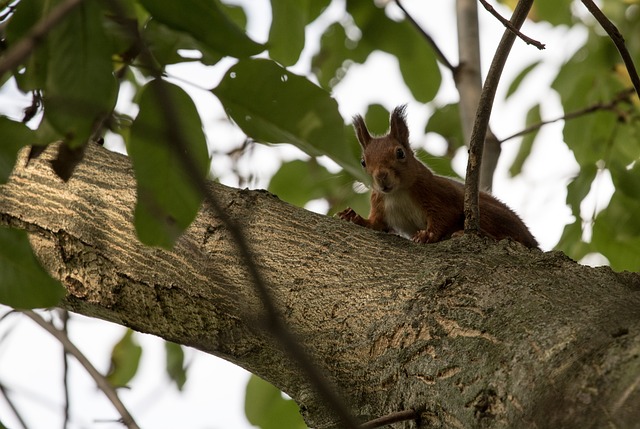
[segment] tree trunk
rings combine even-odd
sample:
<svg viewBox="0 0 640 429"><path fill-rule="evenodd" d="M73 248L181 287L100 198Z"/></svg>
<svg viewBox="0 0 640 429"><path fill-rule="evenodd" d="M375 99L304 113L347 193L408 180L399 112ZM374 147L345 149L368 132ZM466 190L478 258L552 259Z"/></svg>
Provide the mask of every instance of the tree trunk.
<svg viewBox="0 0 640 429"><path fill-rule="evenodd" d="M421 410L421 419L394 427L488 427L538 428L639 427L640 414L640 276L581 266L557 252L544 253L507 241L495 243L468 236L425 246L296 208L263 191L238 190L211 183L210 190L242 228L283 318L361 421L407 409ZM46 267L69 291L61 306L79 313L108 320L219 356L260 375L286 392L300 404L309 425L320 429L337 425L303 374L265 329L261 303L227 230L206 206L173 251L148 248L137 242L132 223L136 189L129 159L91 144L73 177L65 184L50 171L51 149L27 166L22 156L8 184L0 187L0 223L29 230L34 248Z"/></svg>

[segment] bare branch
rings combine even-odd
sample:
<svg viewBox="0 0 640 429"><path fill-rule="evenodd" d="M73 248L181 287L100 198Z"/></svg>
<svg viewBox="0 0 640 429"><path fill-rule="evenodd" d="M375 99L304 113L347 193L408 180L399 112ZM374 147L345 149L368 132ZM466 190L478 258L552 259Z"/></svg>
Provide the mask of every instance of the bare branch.
<svg viewBox="0 0 640 429"><path fill-rule="evenodd" d="M479 229L479 177L485 138L487 134L488 125L498 84L505 64L516 37L514 33L507 29L503 35L495 54L482 90L470 142L469 156L466 175L464 208L465 218L465 232L477 233ZM534 0L519 0L511 19L511 24L516 28L520 28L524 22Z"/></svg>
<svg viewBox="0 0 640 429"><path fill-rule="evenodd" d="M624 38L621 34L618 29L604 14L592 0L582 0L582 2L589 11L600 24L610 37L618 50L626 67L637 94L640 98L640 78L636 69L632 58L627 48L626 47Z"/></svg>
<svg viewBox="0 0 640 429"><path fill-rule="evenodd" d="M24 429L28 429L26 423L18 411L13 402L9 397L6 387L0 382L0 393L4 398L7 404L11 410L20 425Z"/></svg>
<svg viewBox="0 0 640 429"><path fill-rule="evenodd" d="M106 396L112 403L122 418L122 423L130 429L140 429L134 419L124 405L120 400L116 391L107 380L93 365L79 349L71 342L66 333L58 329L50 323L46 321L38 314L29 310L22 313L27 316L54 336L62 345L65 351L75 357L78 362L83 366L96 383L99 389L103 391Z"/></svg>
<svg viewBox="0 0 640 429"><path fill-rule="evenodd" d="M557 122L562 120L566 121L590 114L598 111L607 110L615 111L615 107L622 102L628 102L630 95L636 91L632 88L630 88L618 94L612 101L605 103L597 103L550 120L542 121L531 125L518 132L504 138L499 141L500 144L512 139L522 136L539 129L546 125Z"/></svg>
<svg viewBox="0 0 640 429"><path fill-rule="evenodd" d="M505 27L511 31L525 42L526 44L534 46L540 50L544 50L546 45L542 43L525 35L517 28L512 25L510 21L501 16L486 0L479 0L486 10L502 23Z"/></svg>
<svg viewBox="0 0 640 429"><path fill-rule="evenodd" d="M24 61L43 40L47 33L50 31L76 7L81 4L83 0L67 0L53 9L49 14L38 21L31 29L28 34L9 49L0 59L0 78L5 73L15 68Z"/></svg>
<svg viewBox="0 0 640 429"><path fill-rule="evenodd" d="M435 41L420 25L404 7L400 0L395 0L395 2L402 11L406 17L409 21L425 39L434 51L438 60L453 73L455 73L456 66L455 66L450 62L442 51L438 46Z"/></svg>

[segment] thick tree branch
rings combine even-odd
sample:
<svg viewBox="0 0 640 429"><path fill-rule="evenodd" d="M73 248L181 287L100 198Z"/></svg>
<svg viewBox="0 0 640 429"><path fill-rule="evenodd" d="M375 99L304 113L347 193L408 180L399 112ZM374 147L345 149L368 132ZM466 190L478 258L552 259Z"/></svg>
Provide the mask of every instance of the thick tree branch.
<svg viewBox="0 0 640 429"><path fill-rule="evenodd" d="M361 423L405 409L421 410L419 427L506 427L573 428L638 422L640 391L631 389L626 375L636 373L640 341L638 274L617 275L610 270L582 267L558 253L531 252L512 242L493 243L468 236L431 245L422 245L295 208L264 192L236 190L213 184L207 187L245 233L280 313ZM72 178L65 184L49 168L55 147L25 167L22 156L8 184L0 187L0 223L26 229L42 262L69 290L62 306L73 311L108 320L223 357L271 381L298 401L310 426L321 428L341 427L309 380L270 333L257 324L264 309L226 225L206 206L173 251L147 248L138 242L132 225L135 190L131 166L126 158L92 145Z"/></svg>
<svg viewBox="0 0 640 429"><path fill-rule="evenodd" d="M467 165L464 208L465 218L465 232L479 232L479 199L480 175L484 145L496 91L503 69L516 36L511 30L507 29L499 43L482 90L470 141L469 158ZM519 29L525 21L534 0L520 0L513 13L511 23L515 28Z"/></svg>

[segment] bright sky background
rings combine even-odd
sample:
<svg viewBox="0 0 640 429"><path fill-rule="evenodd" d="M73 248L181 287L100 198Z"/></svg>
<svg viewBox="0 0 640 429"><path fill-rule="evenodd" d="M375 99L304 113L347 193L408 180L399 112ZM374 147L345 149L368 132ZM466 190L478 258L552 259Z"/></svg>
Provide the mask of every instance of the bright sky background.
<svg viewBox="0 0 640 429"><path fill-rule="evenodd" d="M140 372L133 381L131 391L121 391L121 397L141 426L148 428L248 428L243 409L244 389L248 375L244 370L211 356L188 349L189 377L183 393L177 393L164 373L164 346L155 336L136 335L144 349ZM525 165L523 175L511 180L506 173L519 146L519 139L505 143L494 181L494 194L518 212L547 251L557 243L564 225L573 220L565 204L566 186L578 170L578 165L562 141L561 122L547 127L540 132L532 155ZM62 381L61 347L52 337L25 318L14 315L0 322L0 382L5 385L31 428L61 428L62 398ZM492 127L499 139L523 129L526 112L536 100L543 100L542 117L548 119L563 115L559 99L549 88L556 70L584 40L586 35L581 30L553 29L549 25L526 23L524 33L546 44L548 48L542 52L517 40L503 76L503 82L509 82L522 68L540 58L545 62L524 81L520 91L506 103L502 102L507 84L499 89L491 121ZM423 136L423 129L432 108L415 102L403 84L394 59L387 54L375 54L363 65L352 66L348 76L334 92L344 118L364 112L367 105L376 101L390 110L398 104L408 103L408 118L413 145L426 145L433 152L443 151L443 142L436 136ZM241 132L226 125L221 105L210 93L198 87L211 88L217 84L232 61L227 61L214 68L190 65L171 67L168 72L191 84L183 85L197 102L211 147L218 152L238 145L244 138ZM112 407L81 368L71 358L71 428L121 428L118 424L106 422L97 423L93 419L109 420L118 417ZM405 5L436 41L453 63L457 58L454 1L425 2L421 0L405 0ZM99 369L107 371L110 349L124 332L119 326L74 315L70 329L71 338ZM252 173L258 177L251 187L266 187L280 160L304 156L294 148L268 148L258 145L253 155L242 160L241 171L245 174ZM270 11L269 0L235 0L249 6L249 34L261 43L267 40ZM483 66L485 72L504 28L480 7ZM612 190L611 180L604 173L582 208L587 217L608 203ZM29 102L12 91L0 91L0 113L17 118ZM443 69L445 87L436 99L437 106L456 100L457 95L449 72ZM238 185L227 161L214 159L214 172L225 184ZM338 15L341 7L331 7L309 31L319 33ZM305 75L317 46L309 43L300 62L292 71ZM0 397L0 420L11 427L18 427L5 402ZM462 156L455 160L456 171L464 173L466 160ZM314 204L309 208L320 211L326 210L322 204ZM117 149L117 140L107 145ZM128 106L125 99L118 106ZM597 257L590 262L602 262ZM395 8L391 14L399 16Z"/></svg>

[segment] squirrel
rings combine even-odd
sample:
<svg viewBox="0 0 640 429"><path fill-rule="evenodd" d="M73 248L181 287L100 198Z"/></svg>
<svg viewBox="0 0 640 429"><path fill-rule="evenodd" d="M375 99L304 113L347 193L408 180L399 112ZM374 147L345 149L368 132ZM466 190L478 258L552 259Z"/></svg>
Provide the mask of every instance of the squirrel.
<svg viewBox="0 0 640 429"><path fill-rule="evenodd" d="M384 136L371 136L361 115L354 116L353 122L357 138L363 150L361 163L372 179L369 219L363 218L349 207L336 215L340 218L374 230L397 233L418 243L433 243L462 234L464 229L464 186L461 182L432 173L423 163L416 158L410 146L405 114L406 104L395 108L391 114L389 131ZM481 233L497 240L510 238L530 248L538 248L538 243L519 216L506 205L486 192L481 192L479 197L480 227Z"/></svg>

